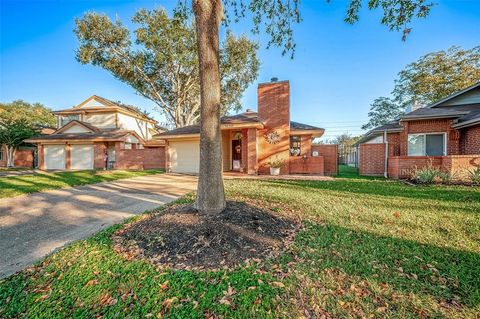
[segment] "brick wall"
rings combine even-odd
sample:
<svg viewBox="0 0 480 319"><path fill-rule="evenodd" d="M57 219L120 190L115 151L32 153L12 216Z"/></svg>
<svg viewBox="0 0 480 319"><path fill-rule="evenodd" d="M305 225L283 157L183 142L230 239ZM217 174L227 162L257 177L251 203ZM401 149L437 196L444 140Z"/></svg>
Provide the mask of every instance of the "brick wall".
<svg viewBox="0 0 480 319"><path fill-rule="evenodd" d="M293 156L289 158L289 166L290 174L315 174L324 175L324 156L318 156L314 157L310 156L306 157L298 156Z"/></svg>
<svg viewBox="0 0 480 319"><path fill-rule="evenodd" d="M474 126L467 128L463 129L461 132L461 153L467 155L480 154L480 125L476 125L478 126Z"/></svg>
<svg viewBox="0 0 480 319"><path fill-rule="evenodd" d="M165 159L165 147L160 147L156 148L134 149L129 150L127 149L116 150L116 158L115 169L136 169L140 170L147 169L165 169L166 162Z"/></svg>
<svg viewBox="0 0 480 319"><path fill-rule="evenodd" d="M360 176L361 175L381 176L384 175L385 167L385 143L374 143L370 144L360 144L359 169Z"/></svg>
<svg viewBox="0 0 480 319"><path fill-rule="evenodd" d="M290 121L290 90L288 81L281 82L275 82L259 84L258 89L258 116L264 120L265 128L258 131L258 170L259 174L269 174L269 168L268 163L272 157L277 157L286 161L281 170L281 174L289 174L289 165ZM271 144L266 141L265 135L275 130L280 136L280 141L275 144Z"/></svg>
<svg viewBox="0 0 480 319"><path fill-rule="evenodd" d="M408 178L412 177L415 170L427 167L431 167L440 169L451 174L452 179L468 179L468 171L472 169L480 166L480 155L475 156L469 155L450 155L448 156L437 156L433 157L421 156L397 156L389 158L388 166L389 177L394 179L403 178Z"/></svg>
<svg viewBox="0 0 480 319"><path fill-rule="evenodd" d="M95 142L94 145L94 169L102 169L106 168L105 158L105 154L107 150L107 143L103 142Z"/></svg>
<svg viewBox="0 0 480 319"><path fill-rule="evenodd" d="M395 156L389 158L388 163L388 173L389 177L394 179L403 178L407 178L411 177L413 172L417 169L430 166L436 168L442 168L443 161L443 157L439 156L432 157L422 156Z"/></svg>
<svg viewBox="0 0 480 319"><path fill-rule="evenodd" d="M311 151L317 151L319 155L323 157L324 165L324 174L332 176L338 174L338 145L311 145Z"/></svg>
<svg viewBox="0 0 480 319"><path fill-rule="evenodd" d="M34 151L30 149L17 149L14 156L14 166L16 167L33 168L34 155ZM2 144L3 152L3 157L0 161L0 167L6 167L7 165L7 154L6 149Z"/></svg>
<svg viewBox="0 0 480 319"><path fill-rule="evenodd" d="M401 122L402 127L403 125L403 130L400 134L400 156L406 156L408 152L407 146L408 134L423 133L447 133L447 155L456 155L460 154L460 132L452 128L452 119L439 119L437 120L425 120L411 121Z"/></svg>

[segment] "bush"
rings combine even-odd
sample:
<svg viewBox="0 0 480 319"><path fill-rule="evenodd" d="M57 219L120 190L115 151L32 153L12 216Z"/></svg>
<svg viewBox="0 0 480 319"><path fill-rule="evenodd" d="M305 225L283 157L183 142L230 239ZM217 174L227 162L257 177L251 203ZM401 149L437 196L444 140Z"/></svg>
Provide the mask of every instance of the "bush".
<svg viewBox="0 0 480 319"><path fill-rule="evenodd" d="M439 178L440 173L442 173L439 169L431 167L423 167L423 168L415 170L414 172L413 179L419 183L424 184L431 184L438 180Z"/></svg>
<svg viewBox="0 0 480 319"><path fill-rule="evenodd" d="M468 171L469 178L473 184L478 185L480 185L480 167L477 167L477 168L469 170Z"/></svg>
<svg viewBox="0 0 480 319"><path fill-rule="evenodd" d="M446 172L432 166L429 166L418 169L416 169L413 174L413 180L419 183L424 184L441 183L445 184L449 184L452 180L452 176L450 172Z"/></svg>

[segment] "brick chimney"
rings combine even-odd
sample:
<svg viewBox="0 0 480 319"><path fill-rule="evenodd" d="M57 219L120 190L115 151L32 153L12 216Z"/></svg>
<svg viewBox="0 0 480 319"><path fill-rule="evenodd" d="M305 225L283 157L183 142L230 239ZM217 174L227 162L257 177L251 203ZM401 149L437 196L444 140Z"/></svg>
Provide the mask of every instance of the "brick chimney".
<svg viewBox="0 0 480 319"><path fill-rule="evenodd" d="M281 169L281 174L289 174L289 162L290 128L290 92L289 81L280 81L276 78L272 78L272 82L258 84L258 115L264 122L265 128L259 131L258 142L258 162L259 166L258 171L261 174L268 174L269 170L268 161L277 157L284 160L285 164ZM280 137L278 142L271 144L266 137L268 133L276 132Z"/></svg>
<svg viewBox="0 0 480 319"><path fill-rule="evenodd" d="M264 120L266 126L269 127L290 126L290 92L289 81L279 81L275 78L272 78L272 82L262 83L258 85L258 114L260 118Z"/></svg>

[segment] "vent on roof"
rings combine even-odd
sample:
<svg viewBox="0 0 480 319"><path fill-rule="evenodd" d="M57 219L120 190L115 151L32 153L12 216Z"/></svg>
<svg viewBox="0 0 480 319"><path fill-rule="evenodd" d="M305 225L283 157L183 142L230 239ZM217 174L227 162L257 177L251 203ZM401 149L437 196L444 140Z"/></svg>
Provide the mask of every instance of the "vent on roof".
<svg viewBox="0 0 480 319"><path fill-rule="evenodd" d="M271 82L278 82L278 77L272 77L271 80Z"/></svg>
<svg viewBox="0 0 480 319"><path fill-rule="evenodd" d="M251 109L246 109L246 113L252 113L255 112Z"/></svg>

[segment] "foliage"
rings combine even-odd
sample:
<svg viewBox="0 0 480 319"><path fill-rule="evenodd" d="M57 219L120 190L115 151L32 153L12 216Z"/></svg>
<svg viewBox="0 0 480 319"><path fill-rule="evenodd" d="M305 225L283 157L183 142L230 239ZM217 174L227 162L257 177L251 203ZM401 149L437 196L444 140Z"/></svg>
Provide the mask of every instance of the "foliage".
<svg viewBox="0 0 480 319"><path fill-rule="evenodd" d="M153 101L168 120L178 127L197 123L199 119L200 97L200 88L196 39L196 34L191 22L191 14L182 14L177 11L170 18L164 9L147 10L142 8L132 17L132 22L138 26L132 33L117 19L114 23L105 15L91 12L76 20L75 32L80 43L76 58L82 63L97 65L111 72L115 77L131 86L141 95ZM259 61L256 54L257 44L251 41L245 36L236 37L228 31L220 51L220 63L222 94L221 104L223 113L241 109L240 101L244 90L258 77ZM136 39L133 44L131 38L133 33Z"/></svg>
<svg viewBox="0 0 480 319"><path fill-rule="evenodd" d="M361 127L364 130L374 128L380 126L398 118L405 113L405 108L397 105L391 98L385 97L380 97L375 99L373 103L371 104L369 114L368 112L369 122Z"/></svg>
<svg viewBox="0 0 480 319"><path fill-rule="evenodd" d="M419 106L425 106L440 100L456 92L466 88L478 82L480 78L480 46L464 50L457 46L453 46L447 50L430 53L422 57L415 62L409 64L398 74L392 94L392 98L384 97L380 97L374 100L369 113L369 122L362 127L362 129L369 129L386 123L397 118L405 113L408 108L414 105Z"/></svg>
<svg viewBox="0 0 480 319"><path fill-rule="evenodd" d="M480 167L475 167L477 168L471 169L468 172L468 174L469 178L473 184L480 185Z"/></svg>
<svg viewBox="0 0 480 319"><path fill-rule="evenodd" d="M432 184L436 182L440 182L446 184L447 184L451 181L452 177L450 173L443 171L439 168L428 165L428 166L413 170L412 179L422 184Z"/></svg>
<svg viewBox="0 0 480 319"><path fill-rule="evenodd" d="M19 100L17 100L10 103L0 103L0 145L5 145L7 152L7 166L11 168L14 164L14 157L16 148L23 143L23 141L37 134L43 126L55 126L55 119L50 110L38 103L32 104Z"/></svg>
<svg viewBox="0 0 480 319"><path fill-rule="evenodd" d="M254 264L216 272L176 271L168 269L157 269L143 260L124 258L113 250L110 234L121 226L115 226L89 239L78 242L48 257L36 266L0 281L0 318L45 317L52 318L101 316L105 318L124 317L200 318L211 317L238 318L294 318L304 316L334 318L477 318L480 310L480 245L477 235L480 231L480 188L453 186L412 187L399 182L380 179L362 179L341 177L331 181L285 181L231 180L226 182L227 197L232 200L246 201L282 214L295 214L304 221L304 226L290 249L279 257L261 266ZM192 194L181 200L192 202Z"/></svg>
<svg viewBox="0 0 480 319"><path fill-rule="evenodd" d="M393 93L397 104L404 107L417 103L421 105L428 105L444 98L456 92L466 88L478 82L480 78L480 45L470 49L464 50L457 46L452 46L448 50L435 52L422 56L419 60L408 65L399 73L398 78L395 82L395 86Z"/></svg>
<svg viewBox="0 0 480 319"><path fill-rule="evenodd" d="M360 141L361 136L351 136L353 135L347 133L343 133L328 141L329 144L335 144L345 146L351 146L358 142L359 139Z"/></svg>
<svg viewBox="0 0 480 319"><path fill-rule="evenodd" d="M35 103L31 104L26 102L22 100L16 100L10 103L0 103L0 125L11 122L20 121L24 122L29 126L35 128L40 128L45 126L56 127L56 121L54 115L50 112L52 111L39 103Z"/></svg>
<svg viewBox="0 0 480 319"><path fill-rule="evenodd" d="M271 157L268 163L269 166L273 168L278 168L282 167L285 162L285 160L276 156L275 157Z"/></svg>
<svg viewBox="0 0 480 319"><path fill-rule="evenodd" d="M147 175L163 173L163 170L151 170L135 171L131 170L127 171L116 170L114 171L77 171L67 172L45 173L31 175L27 175L0 177L0 198L12 197L16 196L40 191L70 187L82 185L91 184Z"/></svg>

